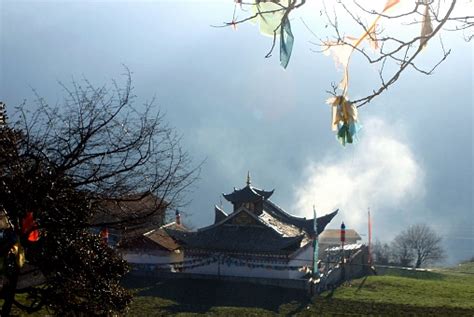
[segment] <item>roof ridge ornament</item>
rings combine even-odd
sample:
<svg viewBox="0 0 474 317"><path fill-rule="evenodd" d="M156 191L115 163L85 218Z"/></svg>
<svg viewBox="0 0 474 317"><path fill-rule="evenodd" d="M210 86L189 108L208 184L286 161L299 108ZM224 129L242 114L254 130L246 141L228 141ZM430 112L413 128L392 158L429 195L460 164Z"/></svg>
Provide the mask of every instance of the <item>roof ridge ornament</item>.
<svg viewBox="0 0 474 317"><path fill-rule="evenodd" d="M250 186L251 184L250 173L248 170L247 177L247 181L246 182L247 186Z"/></svg>

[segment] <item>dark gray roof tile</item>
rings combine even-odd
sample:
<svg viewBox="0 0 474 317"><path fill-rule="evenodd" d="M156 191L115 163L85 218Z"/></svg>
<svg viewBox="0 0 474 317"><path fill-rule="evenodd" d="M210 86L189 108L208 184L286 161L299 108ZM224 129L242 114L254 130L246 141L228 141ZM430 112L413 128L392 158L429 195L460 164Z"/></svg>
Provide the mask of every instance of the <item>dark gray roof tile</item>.
<svg viewBox="0 0 474 317"><path fill-rule="evenodd" d="M243 188L238 190L234 190L231 194L223 194L224 198L233 204L237 203L250 202L254 202L268 199L272 195L274 191L265 191L254 187L249 185Z"/></svg>

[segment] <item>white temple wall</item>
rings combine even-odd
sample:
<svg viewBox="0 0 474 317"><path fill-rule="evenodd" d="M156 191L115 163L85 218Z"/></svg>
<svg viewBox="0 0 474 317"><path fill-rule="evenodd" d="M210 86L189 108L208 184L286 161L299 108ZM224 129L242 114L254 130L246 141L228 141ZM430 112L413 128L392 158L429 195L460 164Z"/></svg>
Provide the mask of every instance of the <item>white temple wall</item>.
<svg viewBox="0 0 474 317"><path fill-rule="evenodd" d="M186 273L203 274L217 276L251 277L262 278L289 279L301 279L305 273L297 270L278 270L267 268L255 268L233 264L213 262L212 263L192 268L184 268L181 272ZM179 252L156 251L150 252L141 252L133 250L125 250L121 252L123 259L132 264L154 264L176 262L180 262L184 261L184 267L193 263L185 263L188 261L199 259L204 257L196 256L186 256L183 251ZM272 261L252 261L251 264L259 265L280 266L297 266L299 267L312 265L312 246L302 248L299 252L292 255L291 259L287 262L276 259Z"/></svg>
<svg viewBox="0 0 474 317"><path fill-rule="evenodd" d="M313 262L312 258L313 256L313 249L310 241L306 246L296 252L292 255L288 265L291 266L301 266L299 267L307 266L311 267ZM289 278L292 279L298 279L302 278L305 273L300 271L290 271L289 274Z"/></svg>
<svg viewBox="0 0 474 317"><path fill-rule="evenodd" d="M290 278L290 271L285 270L285 271L276 270L261 268L251 268L244 266L236 266L232 265L228 266L227 264L212 263L207 265L185 270L183 272L187 273L204 274L212 275L217 276L238 276L249 277L272 278L286 279ZM266 264L268 263L262 262L253 262L256 264Z"/></svg>
<svg viewBox="0 0 474 317"><path fill-rule="evenodd" d="M207 265L205 265L190 269L185 269L181 272L188 273L204 274L211 275L218 275L218 263L214 262ZM185 257L184 261L195 259L192 257L188 257L190 258Z"/></svg>
<svg viewBox="0 0 474 317"><path fill-rule="evenodd" d="M182 272L188 273L203 274L218 276L234 276L268 278L286 279L293 278L289 276L294 271L284 270L279 270L263 268L253 268L246 266L239 266L234 264L230 264L214 262L212 263L194 268L186 269ZM276 260L272 262L264 261L260 261L250 262L253 264L259 265L284 266L288 266L288 262L278 261ZM184 261L196 259L193 257L185 257ZM299 272L301 276L301 272Z"/></svg>
<svg viewBox="0 0 474 317"><path fill-rule="evenodd" d="M122 256L124 260L130 263L141 264L155 264L162 263L179 262L183 261L184 256L183 252L176 252L172 251L170 252L166 251L144 252L140 252L129 250L131 251L125 251L121 252Z"/></svg>
<svg viewBox="0 0 474 317"><path fill-rule="evenodd" d="M250 268L246 266L236 266L232 265L228 266L227 264L221 264L221 275L238 276L254 277L269 278L282 278L286 279L289 278L289 271L285 270L285 271L276 270L272 269L258 268ZM269 264L268 262L256 262L256 264ZM272 265L279 265L277 264L270 264Z"/></svg>

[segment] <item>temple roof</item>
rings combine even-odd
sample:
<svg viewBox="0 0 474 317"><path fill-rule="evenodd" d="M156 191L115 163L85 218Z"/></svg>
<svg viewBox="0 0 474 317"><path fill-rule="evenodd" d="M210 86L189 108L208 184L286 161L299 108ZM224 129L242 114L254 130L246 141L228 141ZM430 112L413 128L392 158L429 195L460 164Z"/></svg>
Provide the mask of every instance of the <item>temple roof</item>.
<svg viewBox="0 0 474 317"><path fill-rule="evenodd" d="M291 237L304 235L301 229L289 223L284 222L270 214L264 211L257 217L266 225L271 228L284 237Z"/></svg>
<svg viewBox="0 0 474 317"><path fill-rule="evenodd" d="M169 236L165 230L160 228L144 234L145 238L146 237L153 242L167 250L172 251L178 249L180 246Z"/></svg>
<svg viewBox="0 0 474 317"><path fill-rule="evenodd" d="M291 215L286 212L281 208L269 200L265 200L263 204L263 209L272 215L276 218L284 222L289 223L303 230L312 236L315 232L313 227L314 223L314 219L309 219L298 217ZM330 221L335 217L338 212L338 209L330 213L325 215L317 218L317 227L318 233L323 232L325 228Z"/></svg>
<svg viewBox="0 0 474 317"><path fill-rule="evenodd" d="M173 251L181 247L169 234L168 234L166 230L181 231L187 231L188 229L184 226L175 222L173 222L165 225L142 234L136 235L127 235L122 237L118 244L118 249L128 249L151 250L160 250Z"/></svg>
<svg viewBox="0 0 474 317"><path fill-rule="evenodd" d="M288 213L271 201L269 200L264 200L263 205L263 213L258 217L264 220L269 225L278 223L280 227L284 225L287 229L289 225L304 231L310 235L314 235L314 227L313 229L314 222L313 218L309 219L294 216ZM329 223L337 214L338 210L336 210L317 219L317 228L319 233L323 232ZM215 225L225 219L228 215L220 208L216 206L215 211L216 214L214 224ZM204 227L200 230L206 229Z"/></svg>
<svg viewBox="0 0 474 317"><path fill-rule="evenodd" d="M212 225L202 228L194 232L177 232L173 230L166 230L170 236L185 248L215 251L252 252L288 254L298 249L310 241L313 232L313 220L295 217L290 215L271 202L269 202L263 212L257 215L243 207L229 215L224 217L225 213L216 206L215 211L222 219ZM318 232L322 232L331 219L336 215L337 211L319 218L318 219Z"/></svg>
<svg viewBox="0 0 474 317"><path fill-rule="evenodd" d="M95 213L92 219L92 225L104 223L119 223L117 224L108 226L112 228L132 230L137 229L141 229L141 234L159 226L163 225L167 203L161 200L151 193L136 193L114 199L95 201L94 204Z"/></svg>
<svg viewBox="0 0 474 317"><path fill-rule="evenodd" d="M255 202L261 200L265 200L269 198L273 194L274 190L270 191L261 190L252 186L249 182L244 188L236 190L229 194L223 194L224 198L233 204L237 203L250 202Z"/></svg>
<svg viewBox="0 0 474 317"><path fill-rule="evenodd" d="M251 252L272 253L289 253L299 248L303 235L292 237L284 237L269 228L253 226L224 225L214 227L209 230L193 232L182 232L171 230L166 230L174 239L179 241L185 247L195 249L218 251Z"/></svg>
<svg viewBox="0 0 474 317"><path fill-rule="evenodd" d="M228 216L220 207L216 206L215 207L215 218L214 223L217 223L221 221L227 217Z"/></svg>
<svg viewBox="0 0 474 317"><path fill-rule="evenodd" d="M165 230L173 239L185 249L194 249L209 252L224 251L244 253L256 253L289 254L308 244L314 234L314 220L292 216L269 200L274 191L267 191L256 188L251 185L249 173L247 179L247 185L241 189L235 189L231 194L222 194L228 201L234 204L234 212L228 214L221 208L215 205L215 215L214 224L197 230L193 232L181 232L169 228ZM336 214L338 210L317 219L318 232L322 232ZM258 209L253 206L242 204L248 202L263 202L258 204Z"/></svg>

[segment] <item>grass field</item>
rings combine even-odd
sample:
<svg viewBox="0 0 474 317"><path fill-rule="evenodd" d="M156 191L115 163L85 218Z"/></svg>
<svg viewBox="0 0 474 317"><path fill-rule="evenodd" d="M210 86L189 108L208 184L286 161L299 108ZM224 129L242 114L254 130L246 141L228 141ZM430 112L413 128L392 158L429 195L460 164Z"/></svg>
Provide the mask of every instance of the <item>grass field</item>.
<svg viewBox="0 0 474 317"><path fill-rule="evenodd" d="M186 281L163 281L155 283L138 285L136 281L130 281L130 285L135 284L137 295L130 311L130 316L158 316L167 315L190 316L198 314L225 316L233 315L244 316L298 315L305 316L321 315L326 316L342 315L351 316L363 315L408 316L474 316L474 263L468 263L454 268L437 270L429 272L390 270L383 275L354 280L331 293L327 292L310 300L303 292L280 289L275 287L250 285L236 283L230 284L221 282L197 281L190 283Z"/></svg>
<svg viewBox="0 0 474 317"><path fill-rule="evenodd" d="M273 316L278 315L287 316L291 315L304 316L362 316L366 315L379 316L474 316L474 263L470 262L454 268L435 270L431 272L423 272L392 270L387 271L385 275L372 276L351 281L332 292L327 292L310 300L304 292L283 289L275 287L254 285L242 283L228 283L216 281L188 280L159 280L130 278L125 281L126 286L132 288L135 295L134 301L127 316L165 316L169 315L186 316L206 315L217 316ZM33 316L45 316L44 312Z"/></svg>

